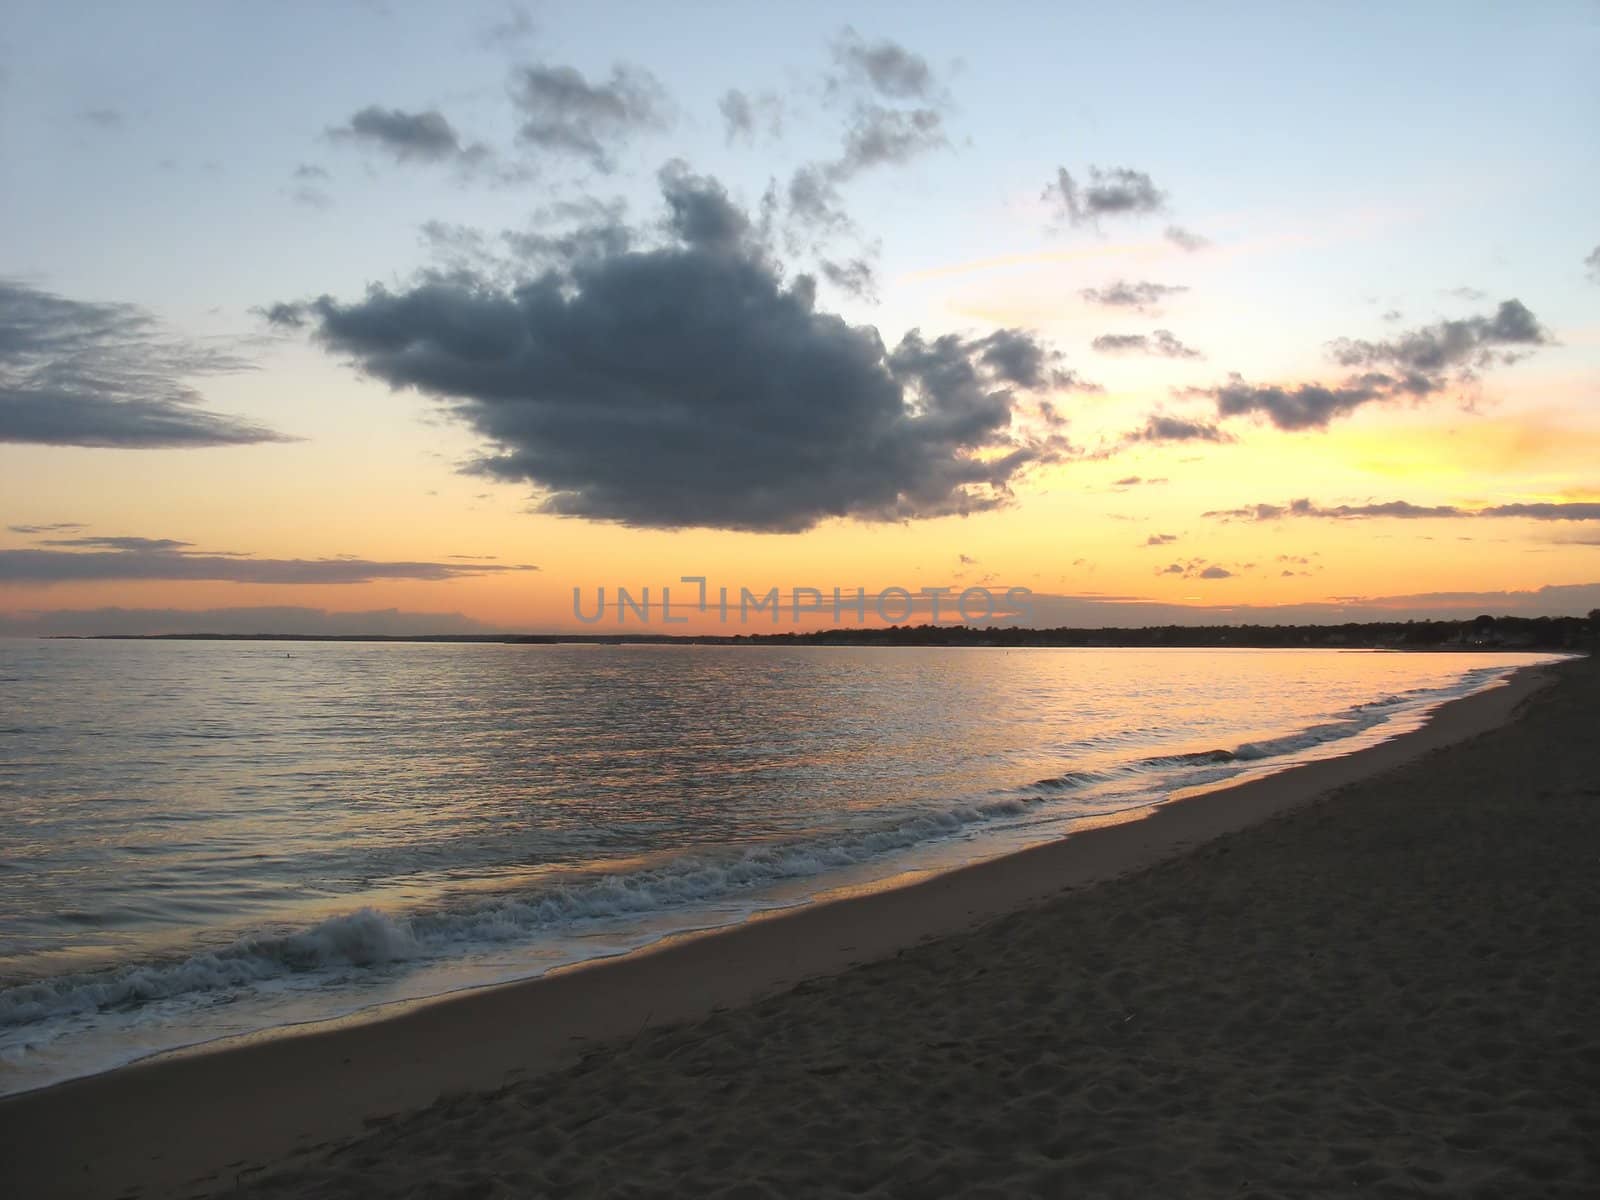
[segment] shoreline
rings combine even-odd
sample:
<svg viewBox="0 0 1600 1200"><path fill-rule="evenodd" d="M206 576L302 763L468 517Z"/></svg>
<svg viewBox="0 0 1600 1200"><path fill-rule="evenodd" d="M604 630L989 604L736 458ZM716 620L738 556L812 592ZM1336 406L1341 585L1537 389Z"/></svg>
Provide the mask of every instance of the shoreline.
<svg viewBox="0 0 1600 1200"><path fill-rule="evenodd" d="M565 969L637 953L682 937L714 932L780 911L893 888L1114 823L1144 819L1163 804L1220 791L1328 757L1342 757L1411 732L1468 686L1479 691L1500 686L1518 669L1560 660L1558 655L1498 655L1492 668L1458 666L1459 678L1400 691L1398 683L1351 707L1268 728L1248 724L1206 735L1191 731L1171 747L1155 742L1108 767L1094 763L1086 779L1117 785L1111 798L1079 797L1077 783L1051 777L1063 767L1052 763L1012 778L1044 775L1032 785L1012 783L963 796L953 815L955 832L922 833L850 863L814 867L797 879L789 870L680 907L642 913L654 928L582 932L520 963L500 962L484 973L424 958L421 985L400 981L370 993L352 989L272 1015L250 1013L246 1003L199 1008L201 1022L177 1036L147 1036L136 1026L119 1041L108 1032L82 1029L89 1050L75 1049L69 1032L66 1058L42 1065L27 1053L10 1068L0 1062L0 1099L128 1068L156 1058L209 1052L249 1042L380 1020L450 996L528 981ZM328 925L369 915L368 903L403 937L417 910L394 912L361 898L276 927L257 927L257 936L286 929L317 938ZM206 949L183 945L115 966L117 976L151 974L140 986L163 998L163 975L196 965L205 970ZM1089 804L1070 813L1029 819L1024 829L992 828L993 806L1007 819L1018 800L1030 810L1035 801ZM98 982L91 968L78 967L62 981L100 1005L111 1026L119 1023L121 1006L91 992ZM1158 764L1162 773L1179 761L1200 767L1197 783L1162 777L1118 779ZM252 934L247 925L230 933L237 946ZM207 1016L220 1012L230 1028L218 1028ZM798 854L809 849L804 840L788 844ZM1210 762L1230 764L1219 773ZM1071 795L1054 790L1065 782Z"/></svg>
<svg viewBox="0 0 1600 1200"><path fill-rule="evenodd" d="M485 1091L566 1066L590 1049L732 1008L1039 904L1051 898L1144 868L1495 727L1566 667L1559 664L1522 668L1504 684L1441 705L1422 727L1373 746L1226 788L1162 803L1143 817L1079 829L1066 838L882 890L772 912L730 927L678 936L623 956L564 967L540 977L413 1002L394 1015L363 1017L168 1053L100 1074L0 1099L0 1156L26 1195L122 1195L131 1188L166 1193L231 1186L238 1172L360 1133L370 1121L427 1105L442 1095ZM69 1178L61 1171L68 1161L83 1167Z"/></svg>

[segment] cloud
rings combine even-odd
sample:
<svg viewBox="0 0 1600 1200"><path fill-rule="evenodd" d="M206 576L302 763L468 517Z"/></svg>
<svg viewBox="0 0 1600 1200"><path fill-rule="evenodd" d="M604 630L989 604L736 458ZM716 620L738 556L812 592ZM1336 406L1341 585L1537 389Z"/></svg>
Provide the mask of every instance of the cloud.
<svg viewBox="0 0 1600 1200"><path fill-rule="evenodd" d="M876 105L865 105L858 108L847 131L842 156L828 167L829 178L834 182L845 182L864 170L883 165L903 165L923 153L947 145L941 115L933 109L921 108L906 110L891 109Z"/></svg>
<svg viewBox="0 0 1600 1200"><path fill-rule="evenodd" d="M852 227L836 188L865 172L880 167L905 165L921 155L949 145L942 112L949 104L943 88L924 59L891 41L866 42L848 27L834 43L835 71L824 78L826 95L831 104L849 106L839 155L802 165L792 173L787 190L791 242L798 247L804 235L828 237L851 231Z"/></svg>
<svg viewBox="0 0 1600 1200"><path fill-rule="evenodd" d="M1185 345L1168 330L1158 329L1150 335L1123 335L1109 334L1096 337L1091 344L1094 349L1103 353L1137 353L1172 358L1203 358L1201 352Z"/></svg>
<svg viewBox="0 0 1600 1200"><path fill-rule="evenodd" d="M717 104L724 121L725 140L730 145L736 142L753 143L760 135L774 140L781 136L783 129L784 107L781 98L774 93L767 91L752 95L739 89L728 89Z"/></svg>
<svg viewBox="0 0 1600 1200"><path fill-rule="evenodd" d="M1156 571L1156 575L1173 575L1188 579L1209 580L1218 580L1236 577L1234 572L1218 564L1208 564L1205 558L1195 558L1186 562L1176 561ZM1146 545L1158 545L1163 544L1152 539Z"/></svg>
<svg viewBox="0 0 1600 1200"><path fill-rule="evenodd" d="M332 197L321 184L331 179L329 172L320 166L301 163L291 175L294 185L288 194L296 204L313 209L325 209L333 205Z"/></svg>
<svg viewBox="0 0 1600 1200"><path fill-rule="evenodd" d="M1228 443L1234 440L1231 436L1214 425L1161 414L1152 414L1143 428L1129 435L1130 440L1149 442L1169 442L1202 441L1217 443Z"/></svg>
<svg viewBox="0 0 1600 1200"><path fill-rule="evenodd" d="M1177 225L1168 225L1163 233L1166 239L1171 242L1186 253L1193 253L1207 248L1212 244L1209 239Z"/></svg>
<svg viewBox="0 0 1600 1200"><path fill-rule="evenodd" d="M737 255L746 251L759 253L751 244L752 226L746 214L734 205L719 182L711 178L692 174L681 160L675 160L665 165L658 174L658 182L668 210L666 225L671 233L687 247L723 255ZM620 253L625 247L620 243L612 253Z"/></svg>
<svg viewBox="0 0 1600 1200"><path fill-rule="evenodd" d="M434 581L510 571L538 569L524 566L369 560L351 557L324 559L280 559L189 551L189 543L167 539L121 538L85 538L52 543L105 549L0 549L0 585L44 585L62 583L117 581L218 581L253 584L358 584L383 579Z"/></svg>
<svg viewBox="0 0 1600 1200"><path fill-rule="evenodd" d="M591 83L573 67L541 65L522 67L514 72L510 94L520 116L518 141L537 150L580 157L598 170L608 172L615 168L611 152L640 133L665 130L672 124L672 109L665 90L653 74L641 67L618 64L607 81Z"/></svg>
<svg viewBox="0 0 1600 1200"><path fill-rule="evenodd" d="M1532 349L1550 343L1549 334L1520 300L1513 299L1502 302L1492 315L1445 321L1380 341L1341 338L1329 343L1330 358L1343 367L1367 369L1337 384L1251 385L1235 372L1224 385L1208 389L1190 389L1187 394L1211 397L1222 417L1260 414L1281 430L1323 429L1334 419L1369 403L1405 398L1422 399L1475 379L1477 369L1516 361Z"/></svg>
<svg viewBox="0 0 1600 1200"><path fill-rule="evenodd" d="M125 123L124 114L118 110L104 107L85 110L79 114L81 120L102 130L109 131L120 129Z"/></svg>
<svg viewBox="0 0 1600 1200"><path fill-rule="evenodd" d="M10 532L27 535L34 535L44 533L64 532L80 530L85 528L84 524L72 522L62 522L47 524L15 524L7 527Z"/></svg>
<svg viewBox="0 0 1600 1200"><path fill-rule="evenodd" d="M473 468L493 478L528 482L540 491L539 511L660 528L697 526L793 533L832 517L890 521L969 513L1002 506L1015 476L1059 451L1053 441L1026 438L1011 428L1018 393L1048 390L1069 376L1054 353L1023 330L926 338L914 330L889 350L871 326L855 326L816 306L815 285L807 275L786 280L716 182L674 170L661 178L669 211L664 244L567 262L510 289L465 272L395 291L377 285L349 304L328 297L284 308L283 320L307 322L322 345L394 387L434 395L492 446Z"/></svg>
<svg viewBox="0 0 1600 1200"><path fill-rule="evenodd" d="M823 259L819 264L819 271L831 284L850 295L865 299L876 298L876 275L872 264L864 258L858 257L841 262Z"/></svg>
<svg viewBox="0 0 1600 1200"><path fill-rule="evenodd" d="M197 376L243 372L254 366L236 355L169 336L150 313L131 304L79 302L0 278L0 442L127 448L188 447L246 444L289 440L250 421L200 408L201 396L184 381Z"/></svg>
<svg viewBox="0 0 1600 1200"><path fill-rule="evenodd" d="M158 636L175 634L337 636L379 635L392 637L490 633L492 628L458 612L423 613L391 609L350 612L332 612L317 608L293 606L251 606L200 610L108 608L0 613L0 636Z"/></svg>
<svg viewBox="0 0 1600 1200"><path fill-rule="evenodd" d="M851 222L844 210L841 198L828 173L827 164L809 164L796 169L792 175L786 190L789 218L799 227L825 236L851 229Z"/></svg>
<svg viewBox="0 0 1600 1200"><path fill-rule="evenodd" d="M1315 384L1304 384L1291 387L1272 385L1249 385L1237 374L1231 374L1227 384L1213 389L1196 391L1214 398L1220 416L1227 417L1256 413L1264 414L1278 428L1288 430L1323 428L1336 416L1347 414L1363 404L1389 396L1387 390L1375 384L1361 383L1332 387Z"/></svg>
<svg viewBox="0 0 1600 1200"><path fill-rule="evenodd" d="M124 536L81 536L83 537L43 539L37 544L54 547L91 548L105 550L176 551L189 547L192 543L171 539L158 539Z"/></svg>
<svg viewBox="0 0 1600 1200"><path fill-rule="evenodd" d="M475 166L489 157L489 149L480 143L464 146L458 133L444 116L436 110L409 112L398 109L386 109L373 105L356 112L345 125L328 128L327 135L334 140L354 143L378 149L391 155L397 162L452 163L465 167Z"/></svg>
<svg viewBox="0 0 1600 1200"><path fill-rule="evenodd" d="M1117 280L1101 288L1084 288L1079 293L1089 303L1110 307L1123 307L1146 311L1166 297L1188 291L1187 286L1167 285L1147 281L1133 282Z"/></svg>
<svg viewBox="0 0 1600 1200"><path fill-rule="evenodd" d="M1589 277L1592 282L1600 283L1600 245L1597 245L1593 251L1583 259Z"/></svg>
<svg viewBox="0 0 1600 1200"><path fill-rule="evenodd" d="M1088 185L1081 185L1064 167L1058 168L1056 179L1045 187L1040 197L1055 206L1058 217L1075 226L1098 223L1100 219L1150 214L1163 211L1167 194L1157 188L1148 174L1125 167L1103 168L1090 166Z"/></svg>
<svg viewBox="0 0 1600 1200"><path fill-rule="evenodd" d="M1232 509L1208 511L1203 516L1228 520L1270 521L1285 518L1308 518L1341 520L1383 518L1407 519L1472 518L1501 519L1527 519L1549 521L1581 521L1600 520L1600 503L1581 502L1559 503L1510 503L1470 509L1452 505L1421 506L1400 500L1351 505L1324 506L1302 497L1283 505L1257 504Z"/></svg>
<svg viewBox="0 0 1600 1200"><path fill-rule="evenodd" d="M1517 518L1557 521L1600 520L1600 503L1569 502L1565 503L1512 503L1493 506L1477 510L1475 515L1482 517Z"/></svg>
<svg viewBox="0 0 1600 1200"><path fill-rule="evenodd" d="M1548 345L1551 339L1530 310L1517 299L1503 301L1492 315L1444 321L1381 342L1341 338L1329 344L1331 359L1345 367L1391 367L1406 373L1391 384L1395 389L1421 395L1439 388L1442 374L1515 361L1521 348Z"/></svg>
<svg viewBox="0 0 1600 1200"><path fill-rule="evenodd" d="M537 31L537 24L524 6L514 4L507 7L505 18L487 25L481 32L478 39L479 44L489 49L502 48L511 48L533 37Z"/></svg>
<svg viewBox="0 0 1600 1200"><path fill-rule="evenodd" d="M830 89L835 90L845 86L867 87L887 97L899 100L927 99L934 95L939 85L924 58L889 40L867 42L852 28L846 27L833 44L833 58L839 73L829 79Z"/></svg>
<svg viewBox="0 0 1600 1200"><path fill-rule="evenodd" d="M1147 539L1145 545L1150 547L1157 546L1162 546L1172 544L1178 540L1177 535L1173 535L1157 533L1150 535Z"/></svg>

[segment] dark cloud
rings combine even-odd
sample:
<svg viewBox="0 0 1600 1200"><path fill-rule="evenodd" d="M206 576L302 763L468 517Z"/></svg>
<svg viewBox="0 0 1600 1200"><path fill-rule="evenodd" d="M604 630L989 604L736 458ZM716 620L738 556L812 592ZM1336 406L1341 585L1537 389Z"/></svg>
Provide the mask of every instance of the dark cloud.
<svg viewBox="0 0 1600 1200"><path fill-rule="evenodd" d="M1098 222L1101 218L1145 215L1163 211L1167 194L1157 188L1148 174L1125 167L1102 168L1090 166L1088 184L1081 184L1064 168L1058 168L1056 179L1044 188L1041 197L1055 207L1058 217L1075 226Z"/></svg>
<svg viewBox="0 0 1600 1200"><path fill-rule="evenodd" d="M658 180L668 212L666 224L669 232L688 248L733 256L751 249L751 224L746 214L732 203L722 185L713 178L691 174L682 160L675 160L660 169ZM609 253L619 254L625 247L619 246Z"/></svg>
<svg viewBox="0 0 1600 1200"><path fill-rule="evenodd" d="M1234 440L1230 435L1211 424L1160 414L1153 414L1148 418L1144 427L1129 436L1130 440L1149 442L1168 442L1201 441L1220 443L1230 442Z"/></svg>
<svg viewBox="0 0 1600 1200"><path fill-rule="evenodd" d="M393 637L489 633L491 627L457 612L425 613L392 609L336 613L321 609L295 606L255 606L199 610L106 608L82 610L56 610L0 614L0 634L15 636L156 636L176 634L334 636L376 635Z"/></svg>
<svg viewBox="0 0 1600 1200"><path fill-rule="evenodd" d="M847 28L834 45L835 71L825 77L826 93L831 104L845 107L848 115L838 156L802 165L791 176L787 191L790 243L798 249L804 237L828 238L853 229L836 189L864 172L878 168L905 165L921 155L949 145L942 112L948 105L944 90L924 59L891 41L867 42Z"/></svg>
<svg viewBox="0 0 1600 1200"><path fill-rule="evenodd" d="M1158 477L1146 478L1135 475L1115 480L1111 486L1115 489L1125 489L1129 487L1142 485L1147 486L1163 485L1169 482L1166 477Z"/></svg>
<svg viewBox="0 0 1600 1200"><path fill-rule="evenodd" d="M1186 579L1217 580L1235 577L1235 573L1218 564L1207 564L1206 558L1195 558L1186 562L1177 561L1157 570L1156 575L1175 575ZM1157 545L1162 544L1152 540L1148 545Z"/></svg>
<svg viewBox="0 0 1600 1200"><path fill-rule="evenodd" d="M489 149L480 143L465 145L449 121L436 110L409 112L398 109L386 109L373 105L356 112L345 125L327 129L328 136L336 141L350 142L382 150L399 162L450 163L465 167L477 165L489 157Z"/></svg>
<svg viewBox="0 0 1600 1200"><path fill-rule="evenodd" d="M926 99L934 95L938 87L935 77L924 58L889 40L866 41L852 28L847 27L833 43L833 56L838 73L829 79L830 90L851 86L868 88L886 97L899 100Z"/></svg>
<svg viewBox="0 0 1600 1200"><path fill-rule="evenodd" d="M903 165L921 154L947 144L941 113L929 108L892 109L873 104L857 107L847 131L842 156L828 167L829 178L834 182L844 182L865 170L884 165Z"/></svg>
<svg viewBox="0 0 1600 1200"><path fill-rule="evenodd" d="M44 533L67 532L85 529L84 524L72 522L61 522L48 524L15 524L7 527L10 532L26 535L35 535Z"/></svg>
<svg viewBox="0 0 1600 1200"><path fill-rule="evenodd" d="M1196 392L1213 397L1220 416L1227 417L1256 413L1264 414L1279 429L1294 430L1324 428L1334 417L1348 413L1368 402L1388 397L1389 391L1375 384L1359 382L1330 388L1319 384L1304 384L1291 387L1250 385L1234 373L1226 385Z"/></svg>
<svg viewBox="0 0 1600 1200"><path fill-rule="evenodd" d="M188 551L186 543L168 539L90 538L62 544L115 547L124 543L124 548L64 550L28 549L0 550L0 584L46 584L95 581L219 581L255 584L357 584L383 579L438 581L473 575L534 568L480 564L470 565L430 562L390 562L350 558L318 559L278 559Z"/></svg>
<svg viewBox="0 0 1600 1200"><path fill-rule="evenodd" d="M125 118L123 113L115 109L103 107L84 110L79 117L85 122L105 131L120 129L125 123Z"/></svg>
<svg viewBox="0 0 1600 1200"><path fill-rule="evenodd" d="M1203 516L1231 520L1269 521L1285 518L1309 518L1341 520L1383 518L1410 519L1473 518L1501 519L1516 518L1551 521L1581 521L1600 520L1600 503L1513 503L1469 509L1451 505L1421 506L1400 500L1353 505L1322 506L1304 497L1282 505L1256 504L1239 508L1206 512Z"/></svg>
<svg viewBox="0 0 1600 1200"><path fill-rule="evenodd" d="M316 181L326 181L331 178L330 173L325 169L315 164L299 164L293 173L293 179L307 182Z"/></svg>
<svg viewBox="0 0 1600 1200"><path fill-rule="evenodd" d="M280 302L258 307L254 311L272 325L280 329L302 329L306 323L305 313L301 305Z"/></svg>
<svg viewBox="0 0 1600 1200"><path fill-rule="evenodd" d="M1339 339L1329 344L1330 357L1342 367L1391 367L1403 373L1396 386L1408 391L1435 390L1446 372L1468 370L1512 361L1528 348L1546 345L1552 340L1528 308L1517 299L1504 300L1492 315L1445 321L1379 342L1355 339Z"/></svg>
<svg viewBox="0 0 1600 1200"><path fill-rule="evenodd" d="M796 231L825 239L853 229L837 187L867 171L881 167L905 165L923 153L948 145L941 114L934 109L891 109L875 104L861 104L855 108L838 158L805 164L793 171L787 190L789 220Z"/></svg>
<svg viewBox="0 0 1600 1200"><path fill-rule="evenodd" d="M1208 248L1211 244L1210 240L1181 226L1175 225L1168 225L1164 232L1165 238L1187 253L1193 253Z"/></svg>
<svg viewBox="0 0 1600 1200"><path fill-rule="evenodd" d="M1600 520L1600 503L1574 503L1515 503L1492 506L1477 510L1476 515L1482 517L1517 518L1558 521Z"/></svg>
<svg viewBox="0 0 1600 1200"><path fill-rule="evenodd" d="M597 170L610 171L614 166L611 152L640 133L664 130L672 124L672 108L665 91L654 75L642 68L619 63L607 81L592 83L572 67L539 65L520 68L512 74L511 96L522 120L517 135L520 142L538 150L581 157Z"/></svg>
<svg viewBox="0 0 1600 1200"><path fill-rule="evenodd" d="M842 200L828 172L827 164L810 164L798 168L791 177L786 192L789 217L796 226L806 231L826 236L847 231L853 226L844 210Z"/></svg>
<svg viewBox="0 0 1600 1200"><path fill-rule="evenodd" d="M1600 245L1597 245L1591 253L1585 257L1584 262L1589 277L1592 282L1600 283Z"/></svg>
<svg viewBox="0 0 1600 1200"><path fill-rule="evenodd" d="M199 408L201 397L184 379L250 370L253 365L236 355L169 336L149 313L135 305L76 301L0 278L0 442L134 448L232 445L286 440L280 435L240 418Z"/></svg>
<svg viewBox="0 0 1600 1200"><path fill-rule="evenodd" d="M1198 351L1185 345L1168 330L1156 330L1150 335L1101 335L1093 340L1092 345L1095 350L1111 354L1135 353L1173 358L1200 358L1204 356Z"/></svg>
<svg viewBox="0 0 1600 1200"><path fill-rule="evenodd" d="M858 257L841 262L823 259L818 265L822 275L829 283L850 295L865 299L874 299L876 295L876 275L872 264L864 258Z"/></svg>
<svg viewBox="0 0 1600 1200"><path fill-rule="evenodd" d="M1189 291L1186 286L1166 285L1147 281L1131 282L1124 280L1118 280L1100 288L1084 288L1079 293L1089 303L1110 307L1123 307L1146 311L1166 297Z"/></svg>
<svg viewBox="0 0 1600 1200"><path fill-rule="evenodd" d="M1368 403L1404 398L1421 399L1474 379L1477 369L1516 361L1532 349L1550 343L1550 337L1531 312L1517 299L1503 301L1492 315L1440 322L1382 341L1339 339L1329 343L1330 357L1342 367L1367 369L1337 384L1251 385L1234 373L1228 383L1212 389L1192 389L1189 394L1211 397L1221 417L1260 414L1282 430L1318 429Z"/></svg>
<svg viewBox="0 0 1600 1200"><path fill-rule="evenodd" d="M1173 535L1157 533L1149 536L1145 544L1148 547L1162 546L1172 544L1178 540L1177 536Z"/></svg>
<svg viewBox="0 0 1600 1200"><path fill-rule="evenodd" d="M433 220L419 226L419 236L432 257L442 263L442 269L425 272L425 277L469 276L511 288L531 270L564 269L571 263L626 252L636 235L622 222L622 203L583 205L551 205L533 215L539 227L502 230L496 235L468 226ZM274 305L263 311L269 321L289 328L304 322L304 312L296 305ZM666 174L683 169L676 161L662 168Z"/></svg>
<svg viewBox="0 0 1600 1200"><path fill-rule="evenodd" d="M777 139L783 132L784 107L781 98L774 93L766 91L752 95L739 89L729 89L719 101L718 106L724 122L725 138L730 145L736 142L752 143L761 137Z"/></svg>
<svg viewBox="0 0 1600 1200"><path fill-rule="evenodd" d="M810 277L785 280L764 249L740 235L748 226L713 180L666 172L669 243L570 263L510 289L464 275L426 281L398 292L376 285L359 301L320 300L288 308L290 319L307 321L320 342L378 379L438 397L494 447L474 468L494 478L529 482L541 491L540 511L653 527L703 526L797 532L831 517L902 521L999 507L1017 473L1057 452L1053 443L1027 440L1011 429L1017 394L1057 386L1059 358L1022 331L928 339L913 331L890 351L875 330L818 310Z"/></svg>
<svg viewBox="0 0 1600 1200"><path fill-rule="evenodd" d="M67 547L112 550L175 551L190 547L192 543L170 539L158 539L124 536L82 536L84 537L43 539L38 544L53 547Z"/></svg>

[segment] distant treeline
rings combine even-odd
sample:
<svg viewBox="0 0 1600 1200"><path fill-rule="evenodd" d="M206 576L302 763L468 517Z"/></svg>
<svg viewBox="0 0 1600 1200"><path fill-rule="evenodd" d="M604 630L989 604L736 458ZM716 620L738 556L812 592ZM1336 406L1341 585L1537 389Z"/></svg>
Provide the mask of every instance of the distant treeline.
<svg viewBox="0 0 1600 1200"><path fill-rule="evenodd" d="M1044 629L925 624L876 628L842 628L811 632L726 635L668 635L644 633L587 634L381 635L247 634L102 635L139 640L394 642L511 644L754 644L895 646L1246 647L1268 648L1323 647L1407 649L1483 649L1594 650L1600 635L1600 609L1584 617L1527 617L1481 615L1472 620L1360 622L1332 625L1155 626L1136 628L1058 628Z"/></svg>
<svg viewBox="0 0 1600 1200"><path fill-rule="evenodd" d="M1600 609L1585 617L1479 617L1470 621L1355 622L1338 625L1155 626L1139 628L1080 628L1026 629L928 625L767 635L739 640L796 644L887 645L1136 647L1348 647L1404 649L1510 649L1575 650L1592 649L1600 632Z"/></svg>

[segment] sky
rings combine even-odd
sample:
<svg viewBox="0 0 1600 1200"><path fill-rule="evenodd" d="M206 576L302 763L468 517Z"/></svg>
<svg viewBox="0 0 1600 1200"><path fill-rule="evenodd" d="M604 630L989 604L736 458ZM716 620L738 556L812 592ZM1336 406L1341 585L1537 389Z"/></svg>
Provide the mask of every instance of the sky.
<svg viewBox="0 0 1600 1200"><path fill-rule="evenodd" d="M968 591L967 615L1088 626L1581 614L1600 606L1600 82L1597 5L775 4L15 3L0 39L0 633L179 632L756 632L904 619L962 619L947 600ZM778 589L776 609L739 605Z"/></svg>

